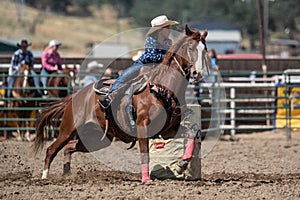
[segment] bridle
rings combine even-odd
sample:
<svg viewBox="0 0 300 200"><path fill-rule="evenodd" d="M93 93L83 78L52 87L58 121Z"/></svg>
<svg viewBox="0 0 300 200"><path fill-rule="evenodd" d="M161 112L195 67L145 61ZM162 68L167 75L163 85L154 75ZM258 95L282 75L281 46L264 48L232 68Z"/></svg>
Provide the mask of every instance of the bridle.
<svg viewBox="0 0 300 200"><path fill-rule="evenodd" d="M174 59L174 60L177 65L179 70L182 74L184 78L186 78L189 72L187 73L183 70L182 66L181 66L175 56Z"/></svg>
<svg viewBox="0 0 300 200"><path fill-rule="evenodd" d="M187 72L185 71L178 61L175 56L173 58L175 62L177 65L177 67L183 76L185 78L189 77L187 76L191 74L191 70L195 65L195 63L194 63L190 53L192 50L192 48L191 47L187 47L187 52L188 60L189 64L188 62L189 67L187 68Z"/></svg>

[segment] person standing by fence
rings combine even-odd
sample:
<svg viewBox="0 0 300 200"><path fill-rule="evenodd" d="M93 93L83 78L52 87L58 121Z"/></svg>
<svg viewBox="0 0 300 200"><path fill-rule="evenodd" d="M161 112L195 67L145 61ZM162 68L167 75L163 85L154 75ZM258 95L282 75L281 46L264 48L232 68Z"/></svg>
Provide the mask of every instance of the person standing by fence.
<svg viewBox="0 0 300 200"><path fill-rule="evenodd" d="M48 75L62 70L61 58L59 53L58 50L58 49L61 45L61 43L57 40L51 40L49 43L48 47L46 48L42 54L41 60L42 64L41 75L41 82L43 86L44 90L44 95L47 95L48 93L46 89L48 80L47 74Z"/></svg>
<svg viewBox="0 0 300 200"><path fill-rule="evenodd" d="M25 39L23 39L16 45L20 48L16 51L15 51L11 59L11 67L9 70L9 75L7 79L7 87L8 85L7 93L7 97L12 97L12 88L17 77L16 75L18 74L20 69L20 65L23 64L29 65L31 75L33 76L35 87L40 87L39 83L39 79L33 69L34 63L34 58L33 54L28 48L31 44ZM37 88L37 95L41 96L41 91Z"/></svg>
<svg viewBox="0 0 300 200"><path fill-rule="evenodd" d="M99 73L100 69L104 67L104 65L95 61L91 61L87 66L86 73L87 73L84 78L80 81L80 85L82 85L84 87L88 86L90 84L95 82L99 80L99 75L97 76Z"/></svg>
<svg viewBox="0 0 300 200"><path fill-rule="evenodd" d="M208 52L208 56L210 57L211 61L210 76L210 81L213 83L217 82L216 81L217 75L217 71L218 73L219 67L217 57L217 55L214 49L210 49Z"/></svg>

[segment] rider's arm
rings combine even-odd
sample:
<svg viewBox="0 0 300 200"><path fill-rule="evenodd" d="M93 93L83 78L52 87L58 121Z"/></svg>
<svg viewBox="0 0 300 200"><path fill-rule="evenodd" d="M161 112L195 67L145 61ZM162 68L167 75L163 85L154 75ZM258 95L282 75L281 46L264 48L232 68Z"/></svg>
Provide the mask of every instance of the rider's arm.
<svg viewBox="0 0 300 200"><path fill-rule="evenodd" d="M162 61L165 54L165 51L158 49L158 41L155 39L151 37L147 37L145 47L145 51L143 55L138 59L138 62L145 64L150 63L158 63Z"/></svg>
<svg viewBox="0 0 300 200"><path fill-rule="evenodd" d="M58 70L62 70L62 64L60 55L57 53L57 58L56 56L57 62Z"/></svg>
<svg viewBox="0 0 300 200"><path fill-rule="evenodd" d="M14 70L18 70L19 68L19 63L20 65L19 60L18 54L19 53L15 52L12 57L11 60L11 65Z"/></svg>
<svg viewBox="0 0 300 200"><path fill-rule="evenodd" d="M33 52L28 51L28 54L29 58L28 56L29 62L29 66L32 70L33 69L34 63L34 57L32 53Z"/></svg>

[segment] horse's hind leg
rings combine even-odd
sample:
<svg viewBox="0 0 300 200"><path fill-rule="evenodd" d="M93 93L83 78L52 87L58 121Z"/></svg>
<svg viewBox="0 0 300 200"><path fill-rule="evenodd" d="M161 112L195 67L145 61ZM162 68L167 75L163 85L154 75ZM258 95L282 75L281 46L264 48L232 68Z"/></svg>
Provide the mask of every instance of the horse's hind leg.
<svg viewBox="0 0 300 200"><path fill-rule="evenodd" d="M45 162L42 177L42 179L46 179L48 175L50 166L54 158L61 149L71 140L74 135L74 130L73 132L74 127L70 127L69 129L63 128L61 128L60 133L58 136L57 140L56 140L47 148Z"/></svg>
<svg viewBox="0 0 300 200"><path fill-rule="evenodd" d="M75 152L77 151L82 152L88 152L88 151L84 146L81 141L77 139L78 140L73 140L69 141L67 145L65 146L64 151L64 160L63 171L63 175L65 175L70 174L71 166L71 155Z"/></svg>
<svg viewBox="0 0 300 200"><path fill-rule="evenodd" d="M90 146L88 142L85 144L79 139L69 141L67 145L65 146L64 151L64 160L63 171L63 175L66 175L70 173L71 169L71 155L76 152L81 152L85 153L98 150L106 147L110 145L113 139L114 138L110 135L106 135L106 137L104 140L97 142L97 145L94 145ZM95 135L89 134L89 138L90 138L93 140L95 140L93 136L96 136L100 133L96 132L93 134ZM85 145L89 145L87 149Z"/></svg>
<svg viewBox="0 0 300 200"><path fill-rule="evenodd" d="M24 137L26 141L30 142L31 141L30 137L30 133L29 128L30 128L28 120L27 122L26 120L25 125L26 128Z"/></svg>

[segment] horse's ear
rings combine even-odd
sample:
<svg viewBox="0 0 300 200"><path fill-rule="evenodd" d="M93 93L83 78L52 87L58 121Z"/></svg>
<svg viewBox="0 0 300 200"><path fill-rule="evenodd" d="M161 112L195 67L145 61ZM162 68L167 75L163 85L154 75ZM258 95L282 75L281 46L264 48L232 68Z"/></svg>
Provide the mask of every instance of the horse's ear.
<svg viewBox="0 0 300 200"><path fill-rule="evenodd" d="M208 34L208 29L205 29L202 35L200 36L204 39L206 39L206 38Z"/></svg>
<svg viewBox="0 0 300 200"><path fill-rule="evenodd" d="M185 24L185 33L187 36L191 36L193 33L189 28L187 24Z"/></svg>

